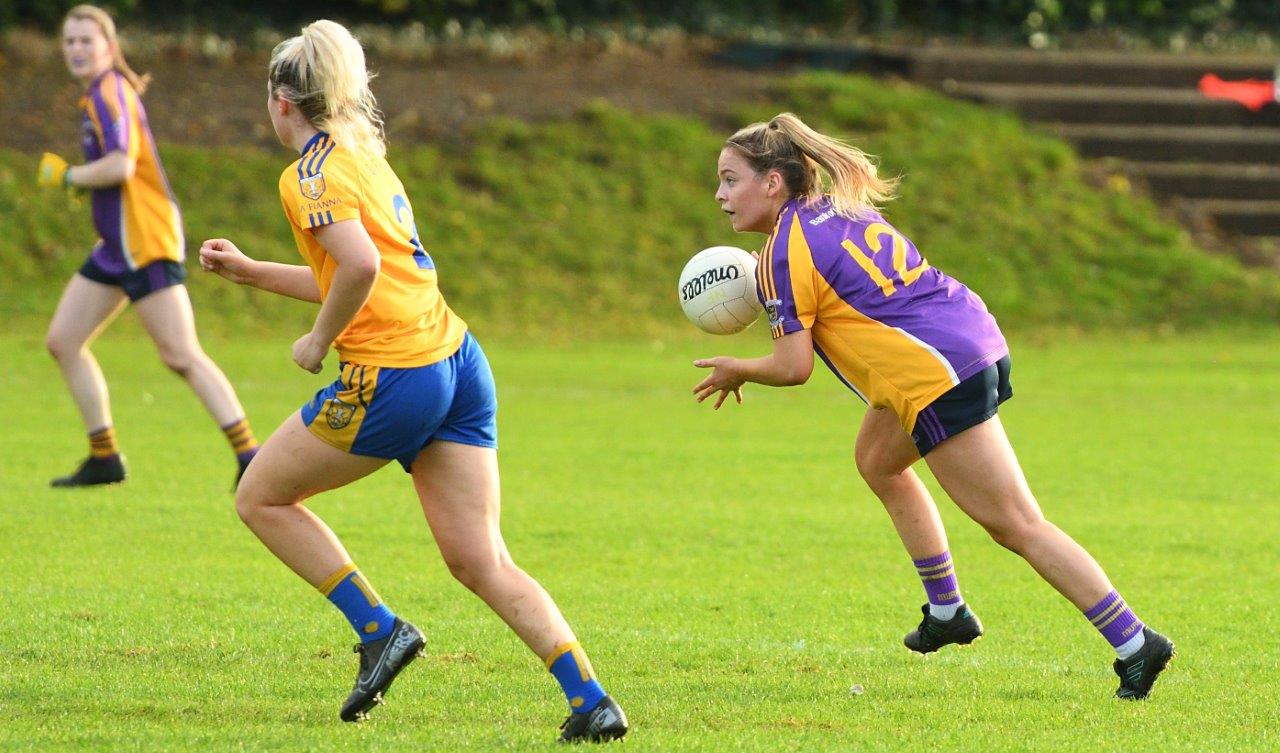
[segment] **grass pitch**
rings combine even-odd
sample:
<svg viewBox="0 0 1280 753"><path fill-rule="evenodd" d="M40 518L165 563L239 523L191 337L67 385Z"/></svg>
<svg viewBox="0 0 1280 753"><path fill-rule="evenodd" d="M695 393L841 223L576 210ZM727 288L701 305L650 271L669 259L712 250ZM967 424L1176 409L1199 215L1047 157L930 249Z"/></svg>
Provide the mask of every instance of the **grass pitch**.
<svg viewBox="0 0 1280 753"><path fill-rule="evenodd" d="M566 349L486 342L500 385L505 534L517 561L547 586L581 636L607 688L624 704L634 725L626 750L1266 750L1278 744L1279 503L1280 336L1242 334L1014 347L1015 398L1001 413L1044 509L1096 555L1140 616L1175 639L1181 653L1146 704L1115 701L1110 649L1074 609L946 502L942 504L964 593L988 627L983 641L922 660L899 645L916 621L923 593L886 517L853 470L850 448L862 407L821 371L806 389L748 389L747 404L714 412L691 401L694 356L763 351L763 334L691 344L600 344ZM404 674L369 723L342 725L336 714L356 671L350 631L334 609L269 555L236 518L229 489L234 467L225 442L184 385L164 370L138 331L126 323L96 347L112 386L117 428L131 467L128 484L107 490L53 491L46 481L70 469L85 448L73 407L36 334L0 336L7 400L0 452L5 504L1 507L0 750L548 750L566 706L549 674L481 603L450 579L431 542L407 480L396 466L313 502L393 608L428 631L428 655ZM291 365L285 338L206 344L234 381L262 437L323 383Z"/></svg>

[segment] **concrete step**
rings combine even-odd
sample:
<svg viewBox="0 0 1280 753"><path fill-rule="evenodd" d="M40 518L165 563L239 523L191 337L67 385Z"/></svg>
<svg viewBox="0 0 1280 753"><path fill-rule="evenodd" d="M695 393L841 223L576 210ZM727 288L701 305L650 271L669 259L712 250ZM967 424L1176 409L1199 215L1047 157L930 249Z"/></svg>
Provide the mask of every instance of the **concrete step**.
<svg viewBox="0 0 1280 753"><path fill-rule="evenodd" d="M1047 126L1056 134L1074 143L1079 152L1086 157L1113 157L1137 161L1160 162L1280 163L1280 129L1260 128L1173 126L1086 125L1057 123Z"/></svg>
<svg viewBox="0 0 1280 753"><path fill-rule="evenodd" d="M1187 202L1187 208L1195 213L1212 218L1219 228L1226 231L1248 236L1280 236L1280 200L1247 200L1208 199Z"/></svg>
<svg viewBox="0 0 1280 753"><path fill-rule="evenodd" d="M1280 127L1280 105L1267 106L1255 113L1235 102L1209 99L1194 88L1104 87L1089 85L1045 85L977 83L946 81L940 85L942 91L956 97L1007 108L1029 121L1049 121L1065 123L1130 125L1147 124L1241 127Z"/></svg>
<svg viewBox="0 0 1280 753"><path fill-rule="evenodd" d="M896 52L882 53L873 48L849 43L831 42L786 42L740 41L727 44L714 57L723 63L743 68L813 68L846 71L857 70L861 72L881 75L892 74L906 77L910 75L910 58Z"/></svg>
<svg viewBox="0 0 1280 753"><path fill-rule="evenodd" d="M1280 166L1261 164L1136 162L1124 165L1124 171L1146 182L1159 195L1209 199L1262 200L1280 201Z"/></svg>
<svg viewBox="0 0 1280 753"><path fill-rule="evenodd" d="M923 48L879 46L873 48L881 60L900 59L907 61L908 77L921 82L939 83L948 80L963 82L1009 83L1178 88L1193 88L1203 74L1212 72L1225 79L1271 78L1275 76L1276 58L1264 55L1205 56L1111 52L1034 51L1023 48L1003 49Z"/></svg>

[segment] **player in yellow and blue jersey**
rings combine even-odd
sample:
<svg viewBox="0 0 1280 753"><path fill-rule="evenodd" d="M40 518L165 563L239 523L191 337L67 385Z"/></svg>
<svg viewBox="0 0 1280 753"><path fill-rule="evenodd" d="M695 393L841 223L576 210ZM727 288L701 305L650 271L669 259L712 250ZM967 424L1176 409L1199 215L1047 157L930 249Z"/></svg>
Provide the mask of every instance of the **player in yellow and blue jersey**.
<svg viewBox="0 0 1280 753"><path fill-rule="evenodd" d="M1173 643L1138 620L1091 555L1041 515L997 415L999 405L1011 397L1009 350L1001 331L978 295L930 265L916 247L875 209L892 193L893 182L879 178L874 164L862 151L812 130L792 114L786 113L736 132L719 154L717 200L736 231L766 234L757 269L757 291L770 319L774 352L756 359L717 357L694 362L713 371L693 389L698 402L714 396L717 409L747 382L776 386L803 384L810 377L816 353L842 383L869 405L856 439L855 458L859 472L884 504L919 574L928 600L920 626L903 640L908 649L927 654L950 644L969 644L983 633L981 624L962 598L944 530L935 503L911 467L922 457L950 497L999 543L1017 553L1087 617L1116 650L1119 698L1144 699L1173 654Z"/></svg>
<svg viewBox="0 0 1280 753"><path fill-rule="evenodd" d="M162 168L140 97L149 79L135 74L124 59L111 17L95 6L81 5L70 9L63 24L63 52L68 69L86 88L81 101L81 134L86 163L71 168L61 157L45 153L36 176L40 185L90 190L93 222L100 237L87 260L67 286L49 328L47 343L68 384L89 434L91 454L73 474L52 481L54 486L86 486L124 481L125 467L117 446L105 380L88 346L130 301L166 364L186 379L226 435L238 460L237 480L257 450L257 442L231 384L198 344L190 300L185 289L184 244L181 215Z"/></svg>
<svg viewBox="0 0 1280 753"><path fill-rule="evenodd" d="M275 48L269 66L267 106L278 138L301 155L279 178L280 199L306 266L254 262L223 238L206 241L200 250L202 266L231 280L321 305L312 330L293 343L294 362L317 374L331 345L339 351L338 379L320 391L269 438L238 488L237 509L242 519L277 557L322 593L343 613L359 637L360 665L354 689L339 712L343 721L361 720L425 644L423 633L388 608L332 531L302 503L314 494L347 485L395 460L410 473L437 546L454 576L486 602L541 659L561 686L571 709L560 739L604 741L626 734L626 715L604 691L575 636L545 589L513 563L500 533L495 386L485 355L462 319L449 308L438 288L435 263L421 241L404 187L385 160L381 126L360 45L342 25L318 20Z"/></svg>

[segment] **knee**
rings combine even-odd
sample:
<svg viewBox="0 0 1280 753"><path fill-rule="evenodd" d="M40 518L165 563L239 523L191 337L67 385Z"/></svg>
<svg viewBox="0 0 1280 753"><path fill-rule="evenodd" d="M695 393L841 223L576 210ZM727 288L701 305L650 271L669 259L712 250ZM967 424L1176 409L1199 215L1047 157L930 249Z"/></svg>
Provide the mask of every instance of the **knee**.
<svg viewBox="0 0 1280 753"><path fill-rule="evenodd" d="M871 489L878 494L892 485L902 474L902 469L890 468L874 451L860 448L855 451L855 464L859 474Z"/></svg>
<svg viewBox="0 0 1280 753"><path fill-rule="evenodd" d="M238 516L245 525L252 527L254 519L261 508L261 505L251 492L246 489L246 485L243 484L237 489L235 497L235 508Z"/></svg>
<svg viewBox="0 0 1280 753"><path fill-rule="evenodd" d="M445 562L452 576L465 587L474 592L480 592L510 561L506 557L489 552L479 553L467 553L457 552L445 556Z"/></svg>
<svg viewBox="0 0 1280 753"><path fill-rule="evenodd" d="M178 349L160 349L160 356L165 366L180 376L186 377L201 358L203 354L186 348Z"/></svg>
<svg viewBox="0 0 1280 753"><path fill-rule="evenodd" d="M241 481L235 495L235 508L238 516L243 523L252 529L263 517L269 510L282 504L288 504L289 500L276 499L260 486L252 483L246 478Z"/></svg>
<svg viewBox="0 0 1280 753"><path fill-rule="evenodd" d="M83 347L81 343L73 342L67 339L51 333L46 336L45 345L50 355L56 360L60 362L76 355Z"/></svg>
<svg viewBox="0 0 1280 753"><path fill-rule="evenodd" d="M1035 540L1039 537L1047 523L1042 517L1014 517L1012 518L985 523L984 527L995 542L1001 546L1020 555L1024 554Z"/></svg>

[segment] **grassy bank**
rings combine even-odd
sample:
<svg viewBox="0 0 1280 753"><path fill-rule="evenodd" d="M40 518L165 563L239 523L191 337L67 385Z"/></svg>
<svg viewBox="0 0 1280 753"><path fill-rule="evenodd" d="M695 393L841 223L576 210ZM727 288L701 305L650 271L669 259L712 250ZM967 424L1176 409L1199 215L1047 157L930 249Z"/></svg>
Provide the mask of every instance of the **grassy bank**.
<svg viewBox="0 0 1280 753"><path fill-rule="evenodd" d="M1076 157L1064 143L1026 130L1014 117L951 101L924 90L857 77L812 75L794 79L776 92L769 109L736 113L735 124L788 109L880 156L883 171L904 176L900 199L889 206L888 216L938 266L976 288L1007 328L1022 331L1051 325L1098 329L1272 322L1280 312L1280 281L1202 252L1145 200L1089 186ZM754 248L761 236L734 236L713 201L715 155L728 129L681 117L640 117L601 104L549 125L493 120L467 135L466 147L393 144L390 157L414 202L421 237L441 270L444 288L454 304L477 328L506 334L643 335L688 331L675 300L675 279L684 260L701 247L724 243ZM93 241L87 206L30 187L35 156L0 151L0 262L8 272L0 286L0 314L16 319L48 317L61 286ZM231 237L251 254L284 261L296 258L275 191L276 178L290 157L283 150L164 148L162 153L185 214L190 247L209 236ZM192 291L208 328L306 322L308 308L207 279L193 268Z"/></svg>

